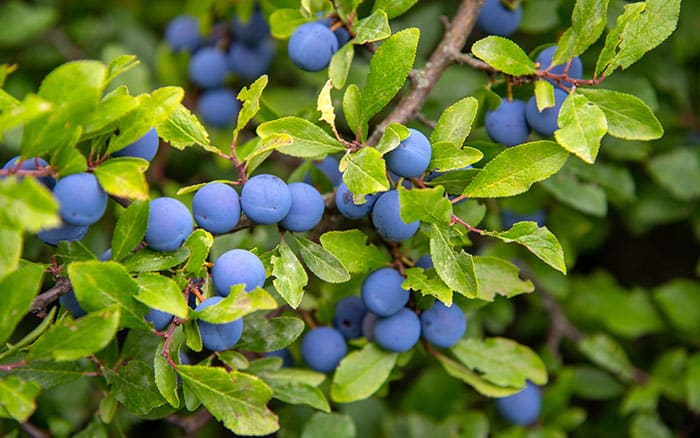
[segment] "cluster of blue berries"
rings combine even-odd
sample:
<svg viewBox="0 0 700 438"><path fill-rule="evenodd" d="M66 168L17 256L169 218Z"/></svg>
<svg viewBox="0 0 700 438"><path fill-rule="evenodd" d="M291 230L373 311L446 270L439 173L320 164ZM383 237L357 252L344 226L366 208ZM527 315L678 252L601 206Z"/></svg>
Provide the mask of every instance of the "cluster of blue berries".
<svg viewBox="0 0 700 438"><path fill-rule="evenodd" d="M438 301L418 316L415 311L407 307L410 297L410 291L403 288L402 284L405 279L397 269L386 267L374 271L367 276L361 287L361 297L351 296L340 300L336 304L332 327L318 327L308 332L301 341L301 353L304 360L311 368L321 372L332 372L347 353L347 340L363 337L392 352L404 352L413 348L421 337L433 345L444 348L449 348L462 338L466 330L467 323L464 312L456 305L447 306ZM429 257L419 259L415 266L426 268L433 267Z"/></svg>
<svg viewBox="0 0 700 438"><path fill-rule="evenodd" d="M551 137L558 128L558 118L561 107L568 93L560 88L553 80L547 79L555 85L554 91L555 105L540 111L537 107L536 97L532 96L527 103L519 99L505 100L496 108L487 112L485 118L486 131L493 140L508 146L514 146L526 142L531 128L544 137ZM551 66L553 57L556 51L557 46L551 46L541 51L536 60L541 69L547 69L554 74L562 74L567 73L568 78L579 79L583 77L583 67L580 58L576 57L572 59L567 72L564 64ZM565 87L570 84L562 83Z"/></svg>
<svg viewBox="0 0 700 438"><path fill-rule="evenodd" d="M267 72L273 60L275 51L268 24L265 18L259 10L255 10L248 22L242 22L237 16L233 16L230 26L225 23L216 23L210 36L206 37L200 33L197 18L187 15L181 15L172 20L165 29L165 40L174 51L187 51L192 53L188 68L188 74L191 81L203 90L197 101L197 111L204 121L212 126L226 127L235 121L240 110L240 104L236 98L236 93L225 86L227 78L231 73L245 81L251 81Z"/></svg>

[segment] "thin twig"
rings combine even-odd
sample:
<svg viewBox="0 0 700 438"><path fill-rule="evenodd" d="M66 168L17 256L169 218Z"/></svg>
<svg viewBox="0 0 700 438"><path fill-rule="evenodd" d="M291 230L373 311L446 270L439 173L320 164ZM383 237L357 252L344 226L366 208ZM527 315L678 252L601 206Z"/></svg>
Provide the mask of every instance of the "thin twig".
<svg viewBox="0 0 700 438"><path fill-rule="evenodd" d="M59 278L54 286L43 293L34 298L30 311L36 315L40 316L46 313L46 310L48 306L61 296L71 291L72 287L70 280L67 278Z"/></svg>
<svg viewBox="0 0 700 438"><path fill-rule="evenodd" d="M459 53L466 42L467 38L474 26L483 0L462 0L458 10L438 46L431 56L423 69L418 71L416 76L420 79L412 81L410 92L402 98L394 109L384 120L379 123L368 140L368 144L375 145L388 125L392 123L399 123L404 124L413 119L425 102L435 84L449 65L454 62L454 54Z"/></svg>

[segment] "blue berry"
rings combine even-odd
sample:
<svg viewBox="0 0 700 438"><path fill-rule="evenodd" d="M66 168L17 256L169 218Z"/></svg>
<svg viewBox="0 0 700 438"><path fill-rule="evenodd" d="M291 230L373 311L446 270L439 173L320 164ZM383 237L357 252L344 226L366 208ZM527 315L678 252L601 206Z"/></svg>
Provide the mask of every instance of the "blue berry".
<svg viewBox="0 0 700 438"><path fill-rule="evenodd" d="M274 56L274 48L271 42L266 40L255 46L249 46L235 42L231 44L227 57L227 61L228 69L244 80L251 81L268 72Z"/></svg>
<svg viewBox="0 0 700 438"><path fill-rule="evenodd" d="M281 226L289 231L300 232L308 231L314 228L321 220L325 207L323 198L316 188L303 182L296 182L288 185L291 196L291 206L289 212L280 223Z"/></svg>
<svg viewBox="0 0 700 438"><path fill-rule="evenodd" d="M165 30L165 38L167 42L174 51L178 51L183 50L193 52L199 45L201 41L198 25L196 18L188 15L180 15L169 22Z"/></svg>
<svg viewBox="0 0 700 438"><path fill-rule="evenodd" d="M155 309L151 308L149 312L145 317L146 321L153 323L156 330L161 331L165 329L171 322L173 318L172 314Z"/></svg>
<svg viewBox="0 0 700 438"><path fill-rule="evenodd" d="M128 146L112 154L115 157L132 157L141 158L150 161L154 158L158 150L159 140L157 132L155 128L151 128L146 134L139 139Z"/></svg>
<svg viewBox="0 0 700 438"><path fill-rule="evenodd" d="M486 0L482 6L477 19L477 25L484 33L502 36L508 36L514 33L518 28L522 19L522 9L520 5L515 9L508 8L501 0Z"/></svg>
<svg viewBox="0 0 700 438"><path fill-rule="evenodd" d="M268 174L261 174L252 178L245 183L241 192L241 205L242 209L251 221L260 224L272 224L280 222L290 211L292 200L291 193L286 183L276 176Z"/></svg>
<svg viewBox="0 0 700 438"><path fill-rule="evenodd" d="M547 70L550 66L557 49L557 46L550 46L539 53L535 61L540 64L540 70ZM576 79L581 79L583 76L583 67L581 59L577 56L577 57L572 58L567 75L569 78ZM549 72L555 74L564 74L566 69L566 64L558 64L549 69ZM571 86L571 84L565 81L562 83L566 86ZM547 80L553 84L556 85L555 81L548 79Z"/></svg>
<svg viewBox="0 0 700 438"><path fill-rule="evenodd" d="M526 116L528 124L537 132L543 136L548 137L552 136L554 132L559 128L558 123L558 116L562 105L568 94L559 88L554 88L555 105L540 111L538 110L535 95L528 101L526 111Z"/></svg>
<svg viewBox="0 0 700 438"><path fill-rule="evenodd" d="M496 404L498 410L504 418L514 424L521 425L527 425L531 424L537 420L540 414L541 408L541 394L539 388L528 380L524 389L517 393L509 396L497 399Z"/></svg>
<svg viewBox="0 0 700 438"><path fill-rule="evenodd" d="M231 231L239 221L241 212L240 201L238 193L229 185L221 183L210 183L200 188L195 194L192 201L192 211L196 222L199 226L212 233L217 234L222 234Z"/></svg>
<svg viewBox="0 0 700 438"><path fill-rule="evenodd" d="M361 291L362 300L365 305L367 310L379 316L389 316L397 312L404 307L410 297L410 292L401 286L405 279L396 269L390 268L381 268L374 271L367 276L362 284Z"/></svg>
<svg viewBox="0 0 700 438"><path fill-rule="evenodd" d="M80 225L72 225L64 222L63 224L55 228L42 230L37 233L37 237L44 242L53 246L57 246L60 241L72 241L81 240L85 235L89 229L89 225L82 226Z"/></svg>
<svg viewBox="0 0 700 438"><path fill-rule="evenodd" d="M379 195L366 195L365 198L366 202L360 205L356 204L353 199L353 195L349 190L347 186L343 181L338 186L336 193L336 206L342 215L350 219L359 219L368 215L371 211L378 196Z"/></svg>
<svg viewBox="0 0 700 438"><path fill-rule="evenodd" d="M432 258L430 254L427 254L422 256L415 262L415 266L420 268L427 269L434 267L433 263Z"/></svg>
<svg viewBox="0 0 700 438"><path fill-rule="evenodd" d="M204 88L213 88L222 86L224 82L227 72L227 64L225 55L216 48L206 47L196 52L191 59L188 68L188 74L193 83Z"/></svg>
<svg viewBox="0 0 700 438"><path fill-rule="evenodd" d="M214 351L221 351L229 349L235 345L241 337L243 328L243 320L240 318L231 322L219 324L211 323L201 320L197 320L197 322L201 336L203 346L208 349ZM220 302L223 298L219 296L215 296L205 300L197 306L196 310L198 311Z"/></svg>
<svg viewBox="0 0 700 438"><path fill-rule="evenodd" d="M234 33L234 39L248 45L256 45L269 37L270 32L270 28L262 13L258 10L256 10L247 22L241 22L237 16L234 16L232 20L232 29Z"/></svg>
<svg viewBox="0 0 700 438"><path fill-rule="evenodd" d="M347 339L353 339L362 336L362 323L367 310L362 300L356 296L351 296L340 300L336 303L335 310L335 314L333 320L333 327L337 330Z"/></svg>
<svg viewBox="0 0 700 438"><path fill-rule="evenodd" d="M333 32L327 27L320 23L314 22L310 22L300 26L295 30L290 39L288 45L288 50L289 56L294 65L303 70L314 72L319 71L327 67L333 55L338 49L338 40Z"/></svg>
<svg viewBox="0 0 700 438"><path fill-rule="evenodd" d="M301 344L301 354L305 362L314 370L325 373L333 371L338 365L347 352L347 346L344 337L335 329L328 327L317 327L306 334L303 338Z"/></svg>
<svg viewBox="0 0 700 438"><path fill-rule="evenodd" d="M406 240L413 236L417 231L421 221L407 223L400 217L400 208L399 195L396 190L390 190L379 197L372 209L372 221L377 232L383 237L388 240L395 241L401 241Z"/></svg>
<svg viewBox="0 0 700 438"><path fill-rule="evenodd" d="M37 163L40 169L46 167L50 164L41 158L30 158L23 161L19 168L22 170L37 170ZM54 188L56 181L53 177L49 176L38 177L38 181L40 182L50 189ZM21 156L15 156L6 163L2 168L2 170L6 170L15 168ZM18 181L22 180L23 176L18 176Z"/></svg>
<svg viewBox="0 0 700 438"><path fill-rule="evenodd" d="M159 251L171 251L180 247L185 240L193 231L192 218L189 211L185 205L176 199L167 197L160 197L150 201L150 207L147 228L144 239L152 249Z"/></svg>
<svg viewBox="0 0 700 438"><path fill-rule="evenodd" d="M87 314L87 312L81 307L73 290L71 289L69 292L63 295L59 298L59 302L68 310L73 318L77 319Z"/></svg>
<svg viewBox="0 0 700 438"><path fill-rule="evenodd" d="M65 222L72 225L90 225L96 222L101 218L105 211L107 203L107 195L100 185L94 174L88 173L79 173L70 175L60 179L56 184L53 193L60 206L60 215Z"/></svg>
<svg viewBox="0 0 700 438"><path fill-rule="evenodd" d="M226 88L219 88L206 91L200 95L197 104L197 110L199 114L204 122L213 126L221 128L226 127L232 124L237 120L241 105L234 92Z"/></svg>
<svg viewBox="0 0 700 438"><path fill-rule="evenodd" d="M387 350L397 352L404 352L409 350L418 342L421 332L421 325L418 317L411 309L403 308L398 312L388 317L377 319L374 328L374 335L376 343Z"/></svg>
<svg viewBox="0 0 700 438"><path fill-rule="evenodd" d="M504 99L496 109L487 111L485 118L485 124L488 135L495 141L503 144L507 146L514 146L523 143L527 140L529 133L529 128L526 118L526 106L525 102L518 100L508 101Z"/></svg>
<svg viewBox="0 0 700 438"><path fill-rule="evenodd" d="M258 257L250 251L239 249L233 249L222 254L216 261L212 269L212 280L217 294L221 296L228 296L230 292L231 287L237 284L244 284L247 292L263 286L266 278L266 272L264 266Z"/></svg>
<svg viewBox="0 0 700 438"><path fill-rule="evenodd" d="M416 129L409 128L410 133L408 137L401 142L397 148L385 155L387 167L394 173L399 176L407 178L417 177L427 170L429 164L431 159L432 151L431 143L425 135Z"/></svg>
<svg viewBox="0 0 700 438"><path fill-rule="evenodd" d="M420 317L423 337L430 343L439 347L448 348L454 345L465 333L467 324L464 314L458 306L454 304L449 307L445 306L442 302L436 301L431 308L423 312Z"/></svg>

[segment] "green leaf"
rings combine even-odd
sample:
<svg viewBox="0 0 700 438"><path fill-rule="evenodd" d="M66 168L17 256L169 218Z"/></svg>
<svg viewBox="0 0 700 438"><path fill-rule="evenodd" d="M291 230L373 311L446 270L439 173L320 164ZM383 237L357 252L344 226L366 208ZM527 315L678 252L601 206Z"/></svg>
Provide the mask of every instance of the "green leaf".
<svg viewBox="0 0 700 438"><path fill-rule="evenodd" d="M327 232L320 236L320 242L323 247L337 258L350 273L364 273L378 268L387 264L390 260L387 254L382 251L376 246L372 244L367 244L368 236L358 229L352 229L344 231L333 231Z"/></svg>
<svg viewBox="0 0 700 438"><path fill-rule="evenodd" d="M2 138L2 134L10 129L27 124L32 121L48 113L53 107L52 103L45 100L33 94L27 94L22 102L12 108L4 110L0 113L0 138ZM0 89L0 99L4 92Z"/></svg>
<svg viewBox="0 0 700 438"><path fill-rule="evenodd" d="M332 254L321 246L303 237L298 236L292 233L287 233L286 236L289 236L293 244L298 250L307 267L320 279L329 283L344 283L350 279L350 275L347 270L339 260Z"/></svg>
<svg viewBox="0 0 700 438"><path fill-rule="evenodd" d="M385 351L373 343L369 343L360 350L354 351L342 359L334 374L331 389L331 396L334 401L341 403L347 403L368 398L381 388L388 378L397 361L398 353Z"/></svg>
<svg viewBox="0 0 700 438"><path fill-rule="evenodd" d="M549 81L543 80L539 80L535 82L535 93L537 108L540 112L547 108L554 107L556 103L555 98L554 91L554 87Z"/></svg>
<svg viewBox="0 0 700 438"><path fill-rule="evenodd" d="M569 94L562 104L558 118L559 129L554 132L554 137L562 147L588 163L593 163L597 156L602 138L606 134L608 129L605 114L599 107L580 94Z"/></svg>
<svg viewBox="0 0 700 438"><path fill-rule="evenodd" d="M300 438L322 438L331 436L335 438L354 438L356 435L356 429L352 420L348 415L333 413L328 414L319 412L314 414L306 424Z"/></svg>
<svg viewBox="0 0 700 438"><path fill-rule="evenodd" d="M333 85L336 89L340 89L344 88L346 83L355 52L353 44L346 44L333 54L328 69L330 79Z"/></svg>
<svg viewBox="0 0 700 438"><path fill-rule="evenodd" d="M36 341L27 356L27 360L42 359L47 359L51 358L56 361L74 361L99 351L110 343L115 336L119 326L121 313L118 306L112 306L99 311L91 312L87 315L78 319L66 318L58 322Z"/></svg>
<svg viewBox="0 0 700 438"><path fill-rule="evenodd" d="M121 55L116 57L110 61L107 67L107 75L105 80L108 84L117 77L125 73L135 67L141 64L135 55Z"/></svg>
<svg viewBox="0 0 700 438"><path fill-rule="evenodd" d="M479 285L479 291L478 298L492 302L496 294L510 298L517 295L534 291L534 284L529 280L522 280L519 276L519 268L512 263L502 258L489 256L474 256L473 258L477 280Z"/></svg>
<svg viewBox="0 0 700 438"><path fill-rule="evenodd" d="M0 223L3 228L7 227L34 232L55 227L61 224L58 214L58 204L48 189L33 178L24 178L20 181L15 178L1 178L0 183L0 204L2 208L0 212Z"/></svg>
<svg viewBox="0 0 700 438"><path fill-rule="evenodd" d="M472 298L478 295L478 285L473 260L471 255L461 250L455 252L450 242L450 238L453 232L451 229L437 224L430 224L430 251L436 272L448 287L457 292Z"/></svg>
<svg viewBox="0 0 700 438"><path fill-rule="evenodd" d="M375 148L383 155L393 150L399 146L400 142L406 139L410 135L410 131L404 126L397 123L392 123L386 127Z"/></svg>
<svg viewBox="0 0 700 438"><path fill-rule="evenodd" d="M475 42L472 47L472 53L477 57L501 72L514 76L531 75L537 71L535 64L519 46L515 42L503 37L492 35Z"/></svg>
<svg viewBox="0 0 700 438"><path fill-rule="evenodd" d="M270 380L263 377L266 383L270 386L273 391L273 397L288 404L301 405L307 405L323 412L330 412L330 407L323 392L320 389L304 383L279 383L275 380Z"/></svg>
<svg viewBox="0 0 700 438"><path fill-rule="evenodd" d="M85 124L82 139L89 139L109 132L114 129L121 118L138 107L139 103L138 99L127 94L123 94L118 91L122 89L118 89L103 98L93 113L91 113Z"/></svg>
<svg viewBox="0 0 700 438"><path fill-rule="evenodd" d="M343 156L340 162L340 169L343 174L343 180L353 194L359 197L362 197L367 194L385 191L389 189L389 184L386 175L386 166L381 154L377 149L369 147L365 147L356 152L349 153Z"/></svg>
<svg viewBox="0 0 700 438"><path fill-rule="evenodd" d="M29 41L36 36L49 29L56 20L58 16L58 9L51 5L36 4L36 5L18 1L3 2L0 6L0 47L6 48L19 46L24 43Z"/></svg>
<svg viewBox="0 0 700 438"><path fill-rule="evenodd" d="M178 388L177 375L175 371L170 365L165 357L159 352L163 351L165 339L159 343L153 358L154 362L153 361L154 382L160 394L169 404L175 408L180 408L180 401ZM172 360L177 360L174 356Z"/></svg>
<svg viewBox="0 0 700 438"><path fill-rule="evenodd" d="M643 3L634 3L626 7L624 12L618 19L616 26L607 36L604 48L598 60L596 67L596 74L610 75L618 68L626 69L638 60L647 52L655 48L668 38L676 28L680 11L680 0L648 0Z"/></svg>
<svg viewBox="0 0 700 438"><path fill-rule="evenodd" d="M316 125L304 119L296 117L286 117L264 123L258 126L256 131L259 137L265 142L272 141L279 138L291 138L291 143L284 142L274 145L274 149L285 154L302 158L317 159L323 159L326 155L345 151L345 147L337 140L329 135L322 129Z"/></svg>
<svg viewBox="0 0 700 438"><path fill-rule="evenodd" d="M435 356L448 374L451 376L461 380L471 386L480 393L488 397L504 397L520 391L523 387L505 387L494 384L486 380L476 373L472 371L463 365L438 352Z"/></svg>
<svg viewBox="0 0 700 438"><path fill-rule="evenodd" d="M13 371L13 373L19 377L39 384L44 391L55 387L64 385L83 377L84 370L81 366L74 362L58 362L51 360L49 361L32 361Z"/></svg>
<svg viewBox="0 0 700 438"><path fill-rule="evenodd" d="M700 152L695 148L677 148L667 152L653 157L648 163L648 169L650 174L661 186L667 190L675 197L682 200L690 201L700 196Z"/></svg>
<svg viewBox="0 0 700 438"><path fill-rule="evenodd" d="M322 88L317 99L317 109L321 114L320 120L325 121L332 129L335 133L337 131L335 121L336 118L332 100L332 93L331 93L333 86L331 80L328 80Z"/></svg>
<svg viewBox="0 0 700 438"><path fill-rule="evenodd" d="M133 412L140 415L146 415L153 409L166 403L166 401L161 395L156 385L154 377L154 370L145 363L138 360L131 360L126 364L119 367L116 372L106 367L103 372L108 385L111 387L111 394L128 409Z"/></svg>
<svg viewBox="0 0 700 438"><path fill-rule="evenodd" d="M250 351L259 352L266 352L278 350L286 347L299 337L303 331L305 326L304 322L298 318L286 316L271 318L269 319L265 316L256 314L248 316L244 320L245 329L241 338L237 344L237 348Z"/></svg>
<svg viewBox="0 0 700 438"><path fill-rule="evenodd" d="M131 272L142 272L161 271L166 270L181 264L190 257L190 249L183 247L173 251L155 251L149 248L142 249L128 256L121 261L125 268Z"/></svg>
<svg viewBox="0 0 700 438"><path fill-rule="evenodd" d="M273 433L279 429L279 424L276 415L267 408L266 403L272 398L272 391L266 384L257 377L235 371L227 373L224 369L217 367L178 365L177 371L183 381L183 385L195 395L217 420L222 421L225 427L239 435L265 435Z"/></svg>
<svg viewBox="0 0 700 438"><path fill-rule="evenodd" d="M355 84L350 84L346 89L343 98L342 106L345 119L352 132L357 133L361 127L361 123L360 119L361 115L361 93L359 87Z"/></svg>
<svg viewBox="0 0 700 438"><path fill-rule="evenodd" d="M354 25L352 30L356 35L353 41L353 44L362 45L368 42L373 42L385 39L391 36L391 29L388 20L388 15L383 9L375 9L370 15L357 21Z"/></svg>
<svg viewBox="0 0 700 438"><path fill-rule="evenodd" d="M145 160L138 158L126 157L108 159L95 169L95 175L103 189L109 194L119 197L141 200L148 199L149 194L149 190L144 173L147 169L149 163Z"/></svg>
<svg viewBox="0 0 700 438"><path fill-rule="evenodd" d="M412 6L416 4L418 0L375 0L373 8L374 10L383 9L387 14L389 18L393 18L398 16L409 10Z"/></svg>
<svg viewBox="0 0 700 438"><path fill-rule="evenodd" d="M690 333L696 333L700 332L700 283L692 280L679 278L671 281L657 288L654 292L654 298L664 312L667 316L673 326L680 330Z"/></svg>
<svg viewBox="0 0 700 438"><path fill-rule="evenodd" d="M440 278L434 269L411 268L404 270L405 279L402 284L402 288L419 292L424 296L433 296L447 306L451 306L453 301L453 295L452 291Z"/></svg>
<svg viewBox="0 0 700 438"><path fill-rule="evenodd" d="M608 0L577 0L572 13L572 27L566 30L559 40L557 50L553 58L552 65L565 64L568 60L585 52L586 49L596 42L604 30L607 22L607 18Z"/></svg>
<svg viewBox="0 0 700 438"><path fill-rule="evenodd" d="M192 316L197 319L201 319L208 322L218 324L228 323L259 310L268 310L278 308L277 304L273 297L266 291L259 287L250 292L245 292L245 284L239 284L232 287L229 295L219 302L201 310L192 312Z"/></svg>
<svg viewBox="0 0 700 438"><path fill-rule="evenodd" d="M428 168L437 170L443 172L451 170L463 169L467 166L480 161L483 157L483 153L477 149L469 147L459 147L452 143L444 142L432 143L432 154L430 163Z"/></svg>
<svg viewBox="0 0 700 438"><path fill-rule="evenodd" d="M499 154L480 171L464 191L464 195L473 198L484 198L513 196L527 191L533 183L546 179L563 167L568 158L569 154L556 143L549 141L536 141L508 148Z"/></svg>
<svg viewBox="0 0 700 438"><path fill-rule="evenodd" d="M690 357L687 363L687 380L686 384L687 392L687 403L690 408L696 412L700 411L700 353L696 353Z"/></svg>
<svg viewBox="0 0 700 438"><path fill-rule="evenodd" d="M413 222L417 220L428 223L433 223L445 225L449 225L452 215L452 205L446 196L443 187L439 186L434 188L414 188L410 190L400 187L398 189L400 204L400 214L403 221L407 223Z"/></svg>
<svg viewBox="0 0 700 438"><path fill-rule="evenodd" d="M257 114L260 109L260 99L268 81L267 75L262 75L253 83L248 87L244 87L238 92L237 99L244 103L243 104L238 116L236 127L234 130L234 137L236 137L241 130L243 130L250 120Z"/></svg>
<svg viewBox="0 0 700 438"><path fill-rule="evenodd" d="M203 229L196 229L187 238L183 245L185 248L189 249L190 253L189 258L185 266L185 272L193 274L199 274L206 270L204 266L214 241L212 234Z"/></svg>
<svg viewBox="0 0 700 438"><path fill-rule="evenodd" d="M16 376L8 376L0 379L0 406L6 410L9 415L20 423L24 423L32 414L36 408L36 399L41 389L39 385L33 381L26 381Z"/></svg>
<svg viewBox="0 0 700 438"><path fill-rule="evenodd" d="M605 191L595 183L581 182L572 172L562 171L548 180L542 183L542 187L550 193L561 202L587 214L598 217L605 217L607 213L607 197Z"/></svg>
<svg viewBox="0 0 700 438"><path fill-rule="evenodd" d="M31 263L24 263L23 265L0 280L0 288L3 292L3 306L0 307L0 345L5 343L12 333L17 325L30 310L34 298L39 291L42 283L42 279L45 266ZM2 245L6 244L3 240Z"/></svg>
<svg viewBox="0 0 700 438"><path fill-rule="evenodd" d="M607 121L608 133L612 136L628 140L652 140L660 138L663 134L664 130L661 124L647 104L636 96L616 91L601 89L578 89L577 92L585 96L604 112Z"/></svg>
<svg viewBox="0 0 700 438"><path fill-rule="evenodd" d="M148 223L149 207L149 203L144 201L136 201L131 203L121 215L117 221L111 242L112 256L112 260L120 260L128 255L141 241L145 234Z"/></svg>
<svg viewBox="0 0 700 438"><path fill-rule="evenodd" d="M273 284L278 292L292 308L296 309L301 302L304 294L304 288L308 283L308 277L303 266L289 246L282 240L278 247L278 255L272 255L272 274L274 277Z"/></svg>
<svg viewBox="0 0 700 438"><path fill-rule="evenodd" d="M175 280L156 273L141 273L135 280L139 287L139 291L135 298L148 306L184 319L189 315L189 308L181 290Z"/></svg>
<svg viewBox="0 0 700 438"><path fill-rule="evenodd" d="M362 92L360 103L361 124L365 125L369 120L390 102L403 86L414 63L420 31L416 28L408 28L394 34L381 44L374 54L370 62L370 68L365 88Z"/></svg>
<svg viewBox="0 0 700 438"><path fill-rule="evenodd" d="M198 352L202 351L203 346L202 345L201 335L196 320L192 319L187 321L183 326L183 331L185 335L186 344L192 351ZM185 402L187 405L188 401L187 394L185 392Z"/></svg>
<svg viewBox="0 0 700 438"><path fill-rule="evenodd" d="M553 268L565 274L566 274L566 267L562 248L558 240L545 226L539 228L536 222L525 221L516 223L508 231L484 231L483 235L491 236L499 239L507 243L517 243L524 246L536 256Z"/></svg>
<svg viewBox="0 0 700 438"><path fill-rule="evenodd" d="M578 342L578 349L590 360L601 368L606 370L616 375L624 381L629 382L633 381L634 377L634 369L625 352L621 346L611 337L602 333L585 338Z"/></svg>
<svg viewBox="0 0 700 438"><path fill-rule="evenodd" d="M71 263L68 267L68 273L78 300L82 308L89 312L100 310L115 304L119 306L122 311L123 323L128 327L148 329L147 324L144 319L146 312L146 307L132 299L139 289L138 285L130 276L124 267L116 262L85 261Z"/></svg>
<svg viewBox="0 0 700 438"><path fill-rule="evenodd" d="M470 132L478 111L478 100L470 96L460 100L448 107L441 115L430 137L430 141L433 146L433 152L435 155L435 144L441 142L447 142L460 147L463 144ZM437 167L431 165L430 168Z"/></svg>
<svg viewBox="0 0 700 438"><path fill-rule="evenodd" d="M451 350L459 360L463 364L473 371L478 372L483 379L496 385L507 387L513 387L524 388L527 379L538 385L546 385L548 378L545 366L541 359L529 348L510 339L495 337L497 338L478 339L472 338L460 340Z"/></svg>
<svg viewBox="0 0 700 438"><path fill-rule="evenodd" d="M639 413L632 418L630 426L629 435L632 438L672 438L674 434L663 422L656 413Z"/></svg>
<svg viewBox="0 0 700 438"><path fill-rule="evenodd" d="M210 146L209 134L196 116L189 111L184 105L180 104L169 114L167 118L156 127L159 137L177 149L182 150L195 144L205 146Z"/></svg>
<svg viewBox="0 0 700 438"><path fill-rule="evenodd" d="M277 9L270 15L269 20L272 36L277 39L285 39L289 38L297 27L309 21L300 11L298 7L294 9Z"/></svg>
<svg viewBox="0 0 700 438"><path fill-rule="evenodd" d="M470 168L470 169L448 171L428 181L423 181L430 186L435 186L442 185L447 193L454 194L462 194L463 192L473 179L480 171L479 169ZM463 203L459 203L453 206L453 210L457 210Z"/></svg>

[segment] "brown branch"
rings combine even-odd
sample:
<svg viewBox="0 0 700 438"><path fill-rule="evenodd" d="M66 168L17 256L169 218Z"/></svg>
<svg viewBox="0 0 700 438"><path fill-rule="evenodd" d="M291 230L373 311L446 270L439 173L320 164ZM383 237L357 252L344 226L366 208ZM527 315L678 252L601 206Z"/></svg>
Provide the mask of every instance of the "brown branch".
<svg viewBox="0 0 700 438"><path fill-rule="evenodd" d="M32 438L50 438L51 434L37 427L30 423L26 422L20 424L20 428Z"/></svg>
<svg viewBox="0 0 700 438"><path fill-rule="evenodd" d="M404 124L413 119L425 102L435 84L449 65L454 62L454 54L460 52L476 22L477 16L483 0L462 0L458 10L438 46L429 59L424 68L416 73L417 80L413 81L409 93L402 98L389 116L379 123L368 140L368 144L375 145L388 125L392 123L399 123Z"/></svg>
<svg viewBox="0 0 700 438"><path fill-rule="evenodd" d="M34 298L30 311L36 315L40 316L45 315L48 306L61 296L71 291L72 287L70 280L67 278L59 278L54 286L43 293Z"/></svg>

